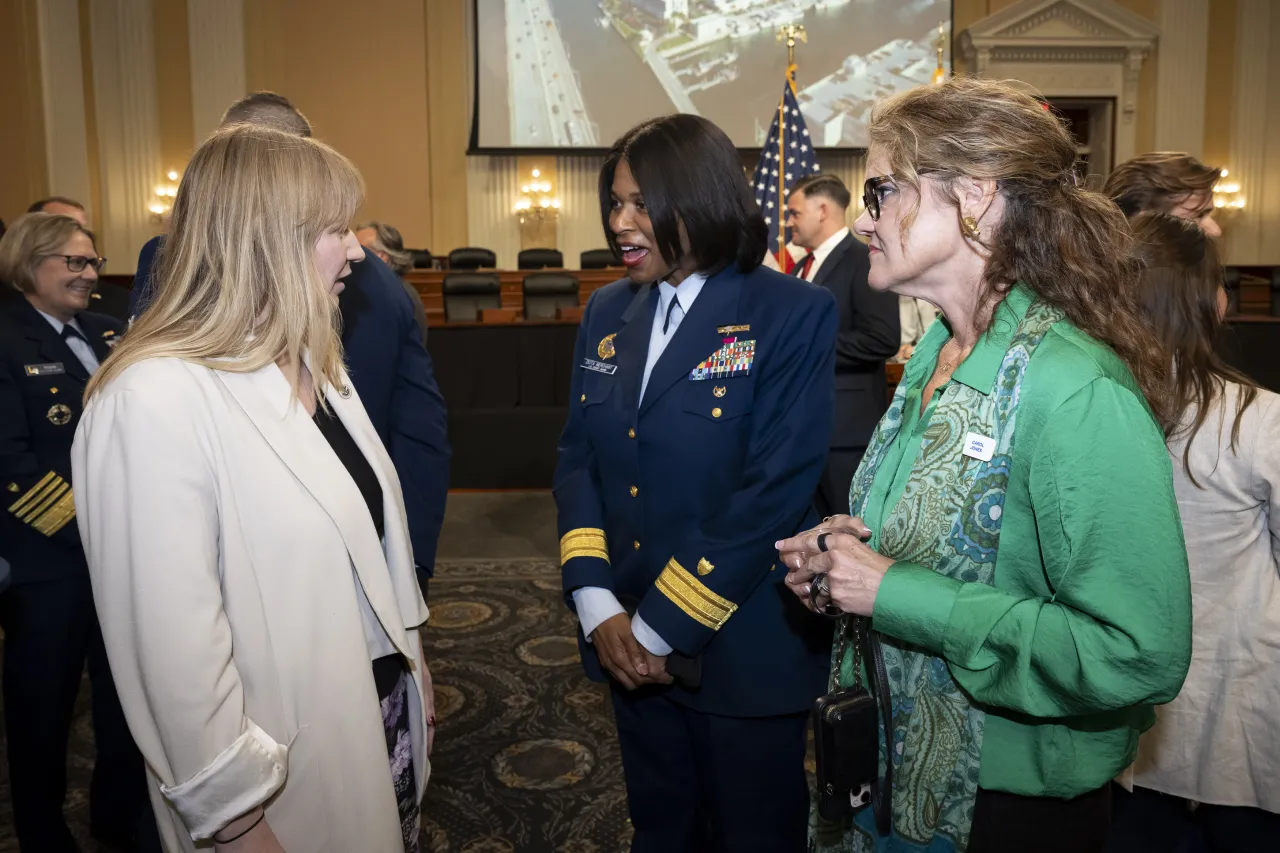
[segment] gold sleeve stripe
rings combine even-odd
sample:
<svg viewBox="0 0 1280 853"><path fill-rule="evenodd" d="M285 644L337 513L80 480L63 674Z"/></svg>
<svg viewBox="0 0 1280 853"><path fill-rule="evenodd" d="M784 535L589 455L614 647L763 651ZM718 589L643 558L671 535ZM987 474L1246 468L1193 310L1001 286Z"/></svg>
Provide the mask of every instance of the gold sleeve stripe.
<svg viewBox="0 0 1280 853"><path fill-rule="evenodd" d="M61 481L61 477L51 470L40 481L8 508L11 513L20 514L34 502L39 500Z"/></svg>
<svg viewBox="0 0 1280 853"><path fill-rule="evenodd" d="M596 528L579 528L570 531L563 536L560 543L562 566L572 559L578 557L597 557L609 562L609 558L606 538L603 530Z"/></svg>
<svg viewBox="0 0 1280 853"><path fill-rule="evenodd" d="M60 484L45 497L31 506L19 517L23 522L32 523L34 519L41 515L55 504L65 494L70 491L70 485L60 480Z"/></svg>
<svg viewBox="0 0 1280 853"><path fill-rule="evenodd" d="M656 581L656 587L683 611L697 622L714 630L719 630L732 614L738 609L738 605L720 596L708 588L672 558Z"/></svg>
<svg viewBox="0 0 1280 853"><path fill-rule="evenodd" d="M53 536L75 517L75 509L73 492L68 488L59 500L33 522L34 529L46 536Z"/></svg>

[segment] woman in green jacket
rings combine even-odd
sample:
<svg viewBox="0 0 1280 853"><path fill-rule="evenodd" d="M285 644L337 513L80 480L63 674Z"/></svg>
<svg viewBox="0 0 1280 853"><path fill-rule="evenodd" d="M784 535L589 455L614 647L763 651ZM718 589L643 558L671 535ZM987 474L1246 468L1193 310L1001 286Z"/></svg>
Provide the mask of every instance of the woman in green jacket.
<svg viewBox="0 0 1280 853"><path fill-rule="evenodd" d="M779 545L793 592L821 608L869 618L883 645L891 699L893 740L881 755L893 764L892 832L881 834L867 807L855 812L852 826L813 825L817 851L1085 853L1102 849L1110 820L1109 781L1132 760L1139 735L1155 720L1151 706L1174 699L1189 666L1191 613L1187 560L1161 427L1164 402L1161 352L1131 296L1136 277L1123 215L1110 201L1077 185L1075 145L1066 128L1034 97L1004 82L960 79L911 91L879 104L873 113L863 212L854 228L870 240L871 287L931 301L943 315L921 342L850 488L851 512ZM833 661L832 687L852 684L852 649Z"/></svg>

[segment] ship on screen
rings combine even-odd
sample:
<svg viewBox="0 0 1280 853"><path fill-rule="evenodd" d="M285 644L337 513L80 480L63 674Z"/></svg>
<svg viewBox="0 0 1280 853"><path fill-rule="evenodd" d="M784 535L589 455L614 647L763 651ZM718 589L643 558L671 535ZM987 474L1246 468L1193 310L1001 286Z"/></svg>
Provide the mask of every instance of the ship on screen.
<svg viewBox="0 0 1280 853"><path fill-rule="evenodd" d="M804 24L810 41L799 50L798 100L816 144L823 147L865 147L870 106L879 98L930 82L935 65L935 43L939 21L950 21L951 0L477 0L480 83L479 140L482 147L603 148L642 119L673 112L698 113L718 123L741 148L762 145L787 60L774 35L783 23Z"/></svg>

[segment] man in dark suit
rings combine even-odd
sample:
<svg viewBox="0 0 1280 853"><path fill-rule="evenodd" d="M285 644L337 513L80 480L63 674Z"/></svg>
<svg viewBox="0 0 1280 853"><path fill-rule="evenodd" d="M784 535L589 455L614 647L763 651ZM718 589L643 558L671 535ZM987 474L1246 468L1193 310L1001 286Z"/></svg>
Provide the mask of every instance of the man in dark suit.
<svg viewBox="0 0 1280 853"><path fill-rule="evenodd" d="M131 737L115 690L95 612L88 570L75 518L69 458L87 381L123 331L124 323L86 310L99 261L88 231L73 231L65 243L59 233L77 227L63 216L23 216L0 247L0 274L12 294L0 307L0 487L6 497L0 507L0 554L11 566L10 587L0 595L0 626L5 631L3 688L14 824L22 850L71 853L77 849L62 813L66 792L67 742L86 660L90 680L96 757L90 788L89 810L92 835L113 850L160 849L146 788L143 760Z"/></svg>
<svg viewBox="0 0 1280 853"><path fill-rule="evenodd" d="M399 474L420 586L426 598L447 497L450 454L445 403L435 381L432 361L426 349L410 298L394 273L370 251L363 262L354 263L339 300L346 365L370 419L388 451ZM273 93L257 92L229 107L222 124L247 122L261 124L302 136L311 136L311 126L287 99ZM151 300L154 284L151 272L164 243L159 236L145 244L139 256L129 314L136 317Z"/></svg>
<svg viewBox="0 0 1280 853"><path fill-rule="evenodd" d="M853 235L845 223L851 193L837 176L817 173L800 180L793 186L787 207L787 224L791 229L791 242L809 251L794 269L794 274L834 293L839 314L839 330L836 342L834 419L829 458L814 501L821 516L847 513L849 486L876 426L888 406L885 361L898 351L900 334L899 301L895 294L874 292L868 285L869 252Z"/></svg>

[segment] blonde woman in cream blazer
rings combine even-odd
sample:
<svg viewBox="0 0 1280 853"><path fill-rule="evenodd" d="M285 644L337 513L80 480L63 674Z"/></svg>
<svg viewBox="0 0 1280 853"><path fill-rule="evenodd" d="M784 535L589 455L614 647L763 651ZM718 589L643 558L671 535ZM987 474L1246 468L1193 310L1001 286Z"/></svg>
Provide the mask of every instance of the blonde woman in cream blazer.
<svg viewBox="0 0 1280 853"><path fill-rule="evenodd" d="M92 381L72 452L76 508L107 652L127 721L148 765L152 800L165 850L233 853L415 853L420 804L429 773L431 685L417 630L429 616L418 587L397 474L343 368L333 315L344 275L363 253L346 225L360 205L360 178L347 160L323 144L246 124L220 130L196 152L179 189L155 298ZM380 665L389 663L393 688L383 691Z"/></svg>

